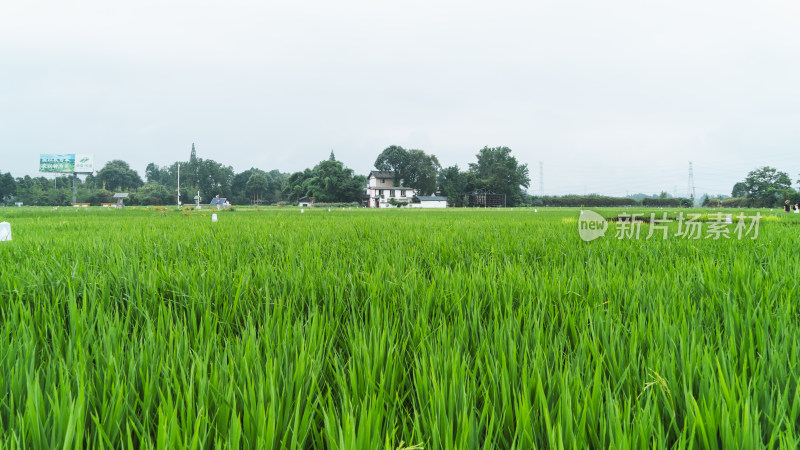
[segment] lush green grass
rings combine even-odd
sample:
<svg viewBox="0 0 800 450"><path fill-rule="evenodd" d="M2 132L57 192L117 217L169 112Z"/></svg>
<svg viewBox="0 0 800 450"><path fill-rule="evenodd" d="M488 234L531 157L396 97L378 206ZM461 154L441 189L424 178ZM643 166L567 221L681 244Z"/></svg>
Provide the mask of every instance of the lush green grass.
<svg viewBox="0 0 800 450"><path fill-rule="evenodd" d="M270 209L221 213L217 224L206 215L150 210L37 210L0 208L0 220L12 222L14 241L0 243L0 448L326 448L330 449L623 448L797 448L800 443L800 287L800 221L789 214L762 221L757 240L615 240L612 234L587 244L577 237L578 210L331 210Z"/></svg>

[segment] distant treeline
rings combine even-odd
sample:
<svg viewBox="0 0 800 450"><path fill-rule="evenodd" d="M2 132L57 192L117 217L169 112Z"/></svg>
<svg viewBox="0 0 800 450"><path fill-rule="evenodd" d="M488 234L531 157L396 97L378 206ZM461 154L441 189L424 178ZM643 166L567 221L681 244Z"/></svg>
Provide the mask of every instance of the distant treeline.
<svg viewBox="0 0 800 450"><path fill-rule="evenodd" d="M76 202L97 205L114 202L113 195L117 191L131 194L125 202L129 205L167 205L179 203L192 204L198 194L205 205L215 196L225 197L233 205L296 205L302 197L313 198L315 204L337 206L363 203L367 174L357 174L332 154L312 167L293 173L252 168L236 173L232 167L213 160L198 157L193 144L188 161L179 161L163 166L152 163L147 165L144 179L123 160L112 160L96 173L77 180ZM469 205L471 196L476 193L497 194L503 198L506 206L601 207L689 207L695 204L693 198L673 197L666 192L651 196L641 193L626 197L617 197L598 195L533 196L523 190L531 185L527 165L516 160L508 147L485 147L476 154L476 161L463 170L457 166L442 167L436 157L421 150L390 146L377 155L374 166L378 171L395 173L395 182L414 189L422 195L437 195L447 197L449 206L460 207ZM781 207L787 199L792 204L800 202L800 191L793 189L789 175L769 166L750 171L744 180L734 185L730 197L701 195L698 203L713 207ZM18 202L28 206L69 206L72 201L72 178L63 174L55 178L23 176L15 178L9 173L0 173L0 205L13 205Z"/></svg>
<svg viewBox="0 0 800 450"><path fill-rule="evenodd" d="M646 198L640 201L627 197L615 197L595 195L587 195L583 196L575 195L566 195L564 196L545 196L531 197L530 202L530 206L576 207L620 207L635 206L658 207L688 207L692 206L693 202L691 198Z"/></svg>
<svg viewBox="0 0 800 450"><path fill-rule="evenodd" d="M734 208L748 208L771 207L781 207L780 201L776 202L762 202L759 198L737 197L730 197L726 198L706 198L703 202L703 206L711 207ZM784 198L787 200L793 205L800 202L800 195L790 193Z"/></svg>
<svg viewBox="0 0 800 450"><path fill-rule="evenodd" d="M358 174L336 159L332 150L327 158L299 172L285 173L275 169L267 171L253 167L237 174L231 166L212 160L198 157L193 144L188 161L178 161L162 166L152 163L147 165L144 179L123 160L112 160L94 174L77 181L76 202L96 205L113 202L112 194L122 192L131 194L125 202L129 205L162 205L195 203L197 195L205 205L217 194L235 205L296 205L302 197L314 198L315 204L346 205L363 203L368 174ZM479 191L503 195L508 206L525 205L526 191L530 181L527 165L518 162L508 147L483 147L476 155L476 161L463 170L456 165L442 168L436 156L421 150L390 146L380 153L374 163L376 171L394 173L394 182L415 190L422 195L445 195L453 206L462 206L468 193ZM30 206L69 206L72 201L72 178L63 175L54 178L24 176L16 178L9 173L0 174L0 204L11 205L17 202Z"/></svg>

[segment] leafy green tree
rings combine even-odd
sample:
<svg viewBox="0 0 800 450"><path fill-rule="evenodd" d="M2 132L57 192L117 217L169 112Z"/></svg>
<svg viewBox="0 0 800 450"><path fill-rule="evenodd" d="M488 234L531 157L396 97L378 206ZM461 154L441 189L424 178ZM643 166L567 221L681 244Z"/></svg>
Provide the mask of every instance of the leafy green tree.
<svg viewBox="0 0 800 450"><path fill-rule="evenodd" d="M232 203L239 204L249 204L253 199L253 195L256 191L248 188L248 184L253 175L262 175L266 178L267 185L258 191L259 198L266 203L275 203L284 199L283 192L284 185L289 177L289 175L276 170L268 172L255 168L251 168L237 174L233 178L231 188L231 192ZM260 178L258 183L261 183Z"/></svg>
<svg viewBox="0 0 800 450"><path fill-rule="evenodd" d="M314 176L312 169L306 168L304 171L291 174L286 181L282 193L284 198L290 202L297 202L301 197L312 195L311 190L309 185L310 181Z"/></svg>
<svg viewBox="0 0 800 450"><path fill-rule="evenodd" d="M81 203L89 203L95 206L97 206L103 203L115 203L115 201L112 197L114 193L106 190L95 188L90 188L84 185L77 188L77 201ZM71 200L71 188L68 192L70 202Z"/></svg>
<svg viewBox="0 0 800 450"><path fill-rule="evenodd" d="M354 175L354 171L344 166L342 162L336 160L332 151L328 160L322 161L313 168L311 178L307 180L308 192L314 197L317 202L343 202L360 201L366 181L364 176L358 176Z"/></svg>
<svg viewBox="0 0 800 450"><path fill-rule="evenodd" d="M229 166L225 166L213 160L207 159L198 159L198 182L197 186L204 200L208 200L217 195L224 197L229 197L234 176L233 168Z"/></svg>
<svg viewBox="0 0 800 450"><path fill-rule="evenodd" d="M0 175L0 202L7 204L12 203L14 196L16 193L17 187L16 182L13 176L9 172L4 174Z"/></svg>
<svg viewBox="0 0 800 450"><path fill-rule="evenodd" d="M249 204L252 199L247 190L247 184L251 176L257 174L266 174L263 170L255 168L251 168L234 175L231 184L231 203L236 204Z"/></svg>
<svg viewBox="0 0 800 450"><path fill-rule="evenodd" d="M750 206L758 206L771 207L780 202L782 198L791 195L791 181L789 175L774 168L765 165L764 167L750 171L744 181L746 196L754 203Z"/></svg>
<svg viewBox="0 0 800 450"><path fill-rule="evenodd" d="M22 202L26 205L30 205L32 206L45 204L45 194L40 182L27 175L16 179L17 190L16 199Z"/></svg>
<svg viewBox="0 0 800 450"><path fill-rule="evenodd" d="M105 165L97 174L95 178L95 182L105 186L106 189L113 190L129 190L138 188L144 184L137 172L131 169L126 161L118 160L112 160Z"/></svg>
<svg viewBox="0 0 800 450"><path fill-rule="evenodd" d="M53 181L43 177L31 177L27 175L16 179L16 188L15 201L22 201L25 205L40 206L49 205L50 200L47 195L47 191L53 189Z"/></svg>
<svg viewBox="0 0 800 450"><path fill-rule="evenodd" d="M421 150L408 150L409 157L404 180L407 186L418 190L424 194L431 194L436 191L437 183L437 177L438 171L442 168L436 156L427 154Z"/></svg>
<svg viewBox="0 0 800 450"><path fill-rule="evenodd" d="M403 186L414 188L425 194L429 194L435 192L437 184L437 174L442 167L435 155L428 155L424 151L415 149L407 150L399 146L392 145L384 150L377 158L374 165L377 170L395 172L395 184L402 182Z"/></svg>
<svg viewBox="0 0 800 450"><path fill-rule="evenodd" d="M465 205L465 196L470 190L471 181L474 181L474 176L467 172L461 172L457 165L455 165L440 170L438 176L438 184L441 195L446 196L450 206L460 207Z"/></svg>
<svg viewBox="0 0 800 450"><path fill-rule="evenodd" d="M530 181L527 164L519 164L515 157L511 156L511 150L507 147L484 147L477 155L477 163L470 163L470 172L476 176L480 187L498 194L505 194L507 206L515 206L522 203L524 194L523 187L528 188Z"/></svg>
<svg viewBox="0 0 800 450"><path fill-rule="evenodd" d="M71 189L54 189L49 190L44 193L44 199L47 205L56 206L69 206L71 203L71 196L72 192Z"/></svg>
<svg viewBox="0 0 800 450"><path fill-rule="evenodd" d="M157 165L152 162L146 166L145 173L145 179L147 183L156 182L160 182L161 174L161 168Z"/></svg>
<svg viewBox="0 0 800 450"><path fill-rule="evenodd" d="M172 191L162 184L155 182L149 182L138 189L132 196L132 203L140 205L168 205L175 204L176 200L176 192Z"/></svg>
<svg viewBox="0 0 800 450"><path fill-rule="evenodd" d="M409 152L400 146L392 145L383 150L376 159L374 166L378 171L387 171L395 173L395 184L399 184L400 180L406 180L410 157Z"/></svg>
<svg viewBox="0 0 800 450"><path fill-rule="evenodd" d="M282 173L278 170L272 170L267 173L269 182L269 186L265 200L270 203L275 203L282 200L282 190L288 176L286 173Z"/></svg>
<svg viewBox="0 0 800 450"><path fill-rule="evenodd" d="M145 170L145 178L148 183L155 182L174 190L177 188L177 167L179 163L175 162L170 166L159 166L154 163L149 163Z"/></svg>
<svg viewBox="0 0 800 450"><path fill-rule="evenodd" d="M314 197L315 201L323 203L332 202L345 202L360 201L366 181L365 176L355 175L353 170L344 166L342 162L336 160L332 151L328 160L320 161L313 169L306 169L302 172L295 172L286 179L282 190L284 197L292 203L305 196Z"/></svg>
<svg viewBox="0 0 800 450"><path fill-rule="evenodd" d="M731 196L735 198L745 197L747 194L747 186L745 182L737 182L733 187L732 191Z"/></svg>
<svg viewBox="0 0 800 450"><path fill-rule="evenodd" d="M265 173L254 173L249 178L246 184L246 191L248 196L252 199L260 199L263 201L269 188L269 176Z"/></svg>

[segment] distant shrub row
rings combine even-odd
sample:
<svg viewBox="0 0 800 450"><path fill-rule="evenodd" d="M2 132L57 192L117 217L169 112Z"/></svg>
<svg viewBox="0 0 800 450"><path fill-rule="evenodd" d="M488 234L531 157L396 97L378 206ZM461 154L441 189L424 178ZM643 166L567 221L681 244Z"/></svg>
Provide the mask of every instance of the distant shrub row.
<svg viewBox="0 0 800 450"><path fill-rule="evenodd" d="M324 208L340 208L355 207L359 207L359 203L357 202L328 203L316 202L312 205L315 207ZM295 206L298 204L294 203L291 205Z"/></svg>
<svg viewBox="0 0 800 450"><path fill-rule="evenodd" d="M653 199L649 198L638 202L636 199L624 197L614 197L594 195L581 196L577 195L568 195L564 196L541 196L532 198L532 206L574 207L620 207L637 206L660 207L688 207L692 205L692 200L687 198L668 198L664 199L658 198Z"/></svg>

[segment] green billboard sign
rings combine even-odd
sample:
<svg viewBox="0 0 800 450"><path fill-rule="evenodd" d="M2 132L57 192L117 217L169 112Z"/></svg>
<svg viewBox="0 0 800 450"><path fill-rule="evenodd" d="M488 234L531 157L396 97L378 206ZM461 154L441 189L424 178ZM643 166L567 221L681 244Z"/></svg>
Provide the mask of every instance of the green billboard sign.
<svg viewBox="0 0 800 450"><path fill-rule="evenodd" d="M47 173L88 173L93 172L93 155L89 154L40 154L40 158L39 171Z"/></svg>

